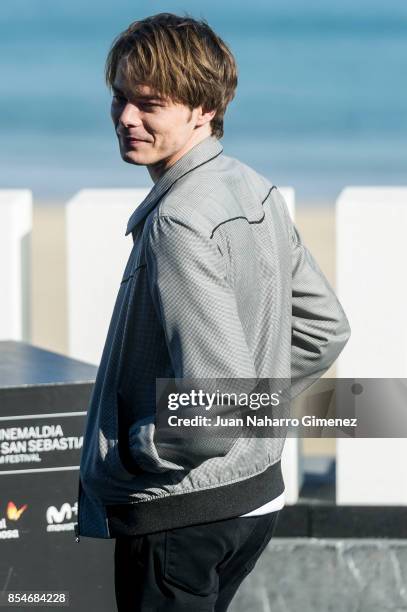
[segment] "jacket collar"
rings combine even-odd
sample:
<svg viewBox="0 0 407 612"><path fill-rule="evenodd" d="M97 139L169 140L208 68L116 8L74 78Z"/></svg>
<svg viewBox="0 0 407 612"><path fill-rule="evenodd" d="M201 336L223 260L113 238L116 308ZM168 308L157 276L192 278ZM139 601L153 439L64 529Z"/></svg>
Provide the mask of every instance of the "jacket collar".
<svg viewBox="0 0 407 612"><path fill-rule="evenodd" d="M128 222L126 232L126 236L135 229L135 228L156 205L161 198L165 195L177 180L189 172L213 159L222 153L223 148L217 137L210 135L189 150L179 159L160 177L146 197L136 209L131 216Z"/></svg>

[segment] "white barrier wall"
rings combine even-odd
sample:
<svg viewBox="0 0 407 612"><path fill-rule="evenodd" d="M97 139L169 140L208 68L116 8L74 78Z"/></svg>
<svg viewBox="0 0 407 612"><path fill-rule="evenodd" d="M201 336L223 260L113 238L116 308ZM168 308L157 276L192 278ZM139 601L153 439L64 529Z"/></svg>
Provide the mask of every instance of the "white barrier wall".
<svg viewBox="0 0 407 612"><path fill-rule="evenodd" d="M131 234L125 237L125 232L128 219L134 210L147 194L150 189L121 190L100 189L102 190L82 190L66 204L67 256L68 327L69 353L72 357L96 364L99 364L121 277L133 243ZM299 444L297 439L291 438L287 440L282 459L282 467L286 483L286 495L287 503L296 503L302 476L299 470ZM279 188L286 202L290 213L294 217L294 190L290 188Z"/></svg>
<svg viewBox="0 0 407 612"><path fill-rule="evenodd" d="M405 250L407 231L407 188L375 187L349 187L340 194L336 204L337 244L337 286L338 296L350 321L352 336L337 362L337 376L341 378L402 378L407 376L407 329L405 322L407 305L406 256ZM337 504L384 505L407 505L407 481L405 467L407 463L407 439L383 439L337 439Z"/></svg>
<svg viewBox="0 0 407 612"><path fill-rule="evenodd" d="M120 280L133 243L131 234L125 236L128 218L150 191L146 189L88 189L82 190L66 203L67 282L68 304L68 331L69 353L71 357L97 364L99 363ZM294 190L290 188L279 188L287 203L291 216L294 216Z"/></svg>
<svg viewBox="0 0 407 612"><path fill-rule="evenodd" d="M133 244L132 235L125 236L128 219L148 193L150 189L86 189L79 192L66 205L68 324L68 343L70 356L90 363L99 364L114 304L124 269Z"/></svg>
<svg viewBox="0 0 407 612"><path fill-rule="evenodd" d="M301 440L291 437L286 439L282 457L282 471L285 484L285 496L287 504L293 504L297 502L303 479L303 472L300 452L301 444ZM279 187L279 190L287 204L290 215L293 220L295 219L295 190L290 187Z"/></svg>
<svg viewBox="0 0 407 612"><path fill-rule="evenodd" d="M30 326L31 253L32 211L32 195L30 190L0 190L0 285L1 289L0 310L0 340L19 340L30 341Z"/></svg>

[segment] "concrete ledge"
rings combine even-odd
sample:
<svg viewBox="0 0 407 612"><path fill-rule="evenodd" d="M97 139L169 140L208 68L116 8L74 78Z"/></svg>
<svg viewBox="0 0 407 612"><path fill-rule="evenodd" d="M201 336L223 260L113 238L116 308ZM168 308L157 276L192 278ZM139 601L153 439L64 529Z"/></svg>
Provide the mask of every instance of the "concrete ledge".
<svg viewBox="0 0 407 612"><path fill-rule="evenodd" d="M312 504L301 503L284 507L280 514L274 537L279 538L295 537L316 538L393 538L398 539L407 538L407 507L403 506L338 506L334 504Z"/></svg>
<svg viewBox="0 0 407 612"><path fill-rule="evenodd" d="M329 539L275 538L269 544L252 572L244 581L229 608L230 612L310 612L382 612L386 611L399 612L407 610L407 542L403 540L379 540L365 539L351 540Z"/></svg>

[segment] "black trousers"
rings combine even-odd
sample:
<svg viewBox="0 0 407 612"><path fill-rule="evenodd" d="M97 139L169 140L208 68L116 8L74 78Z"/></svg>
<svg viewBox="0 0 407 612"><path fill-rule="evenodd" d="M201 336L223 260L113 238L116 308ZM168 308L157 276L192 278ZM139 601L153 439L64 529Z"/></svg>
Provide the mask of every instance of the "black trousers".
<svg viewBox="0 0 407 612"><path fill-rule="evenodd" d="M139 536L121 536L115 539L115 589L118 612L225 612L242 581L253 569L257 561L273 534L279 511L251 517L240 517L180 528Z"/></svg>

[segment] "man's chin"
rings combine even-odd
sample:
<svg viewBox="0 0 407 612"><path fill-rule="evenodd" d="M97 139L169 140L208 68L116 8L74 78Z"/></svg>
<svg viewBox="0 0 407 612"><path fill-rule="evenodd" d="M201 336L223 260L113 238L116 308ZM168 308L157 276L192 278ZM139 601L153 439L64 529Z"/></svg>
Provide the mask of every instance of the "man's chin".
<svg viewBox="0 0 407 612"><path fill-rule="evenodd" d="M122 152L121 155L122 159L127 163L142 166L147 165L148 161L142 156L131 151L125 151L127 152Z"/></svg>

